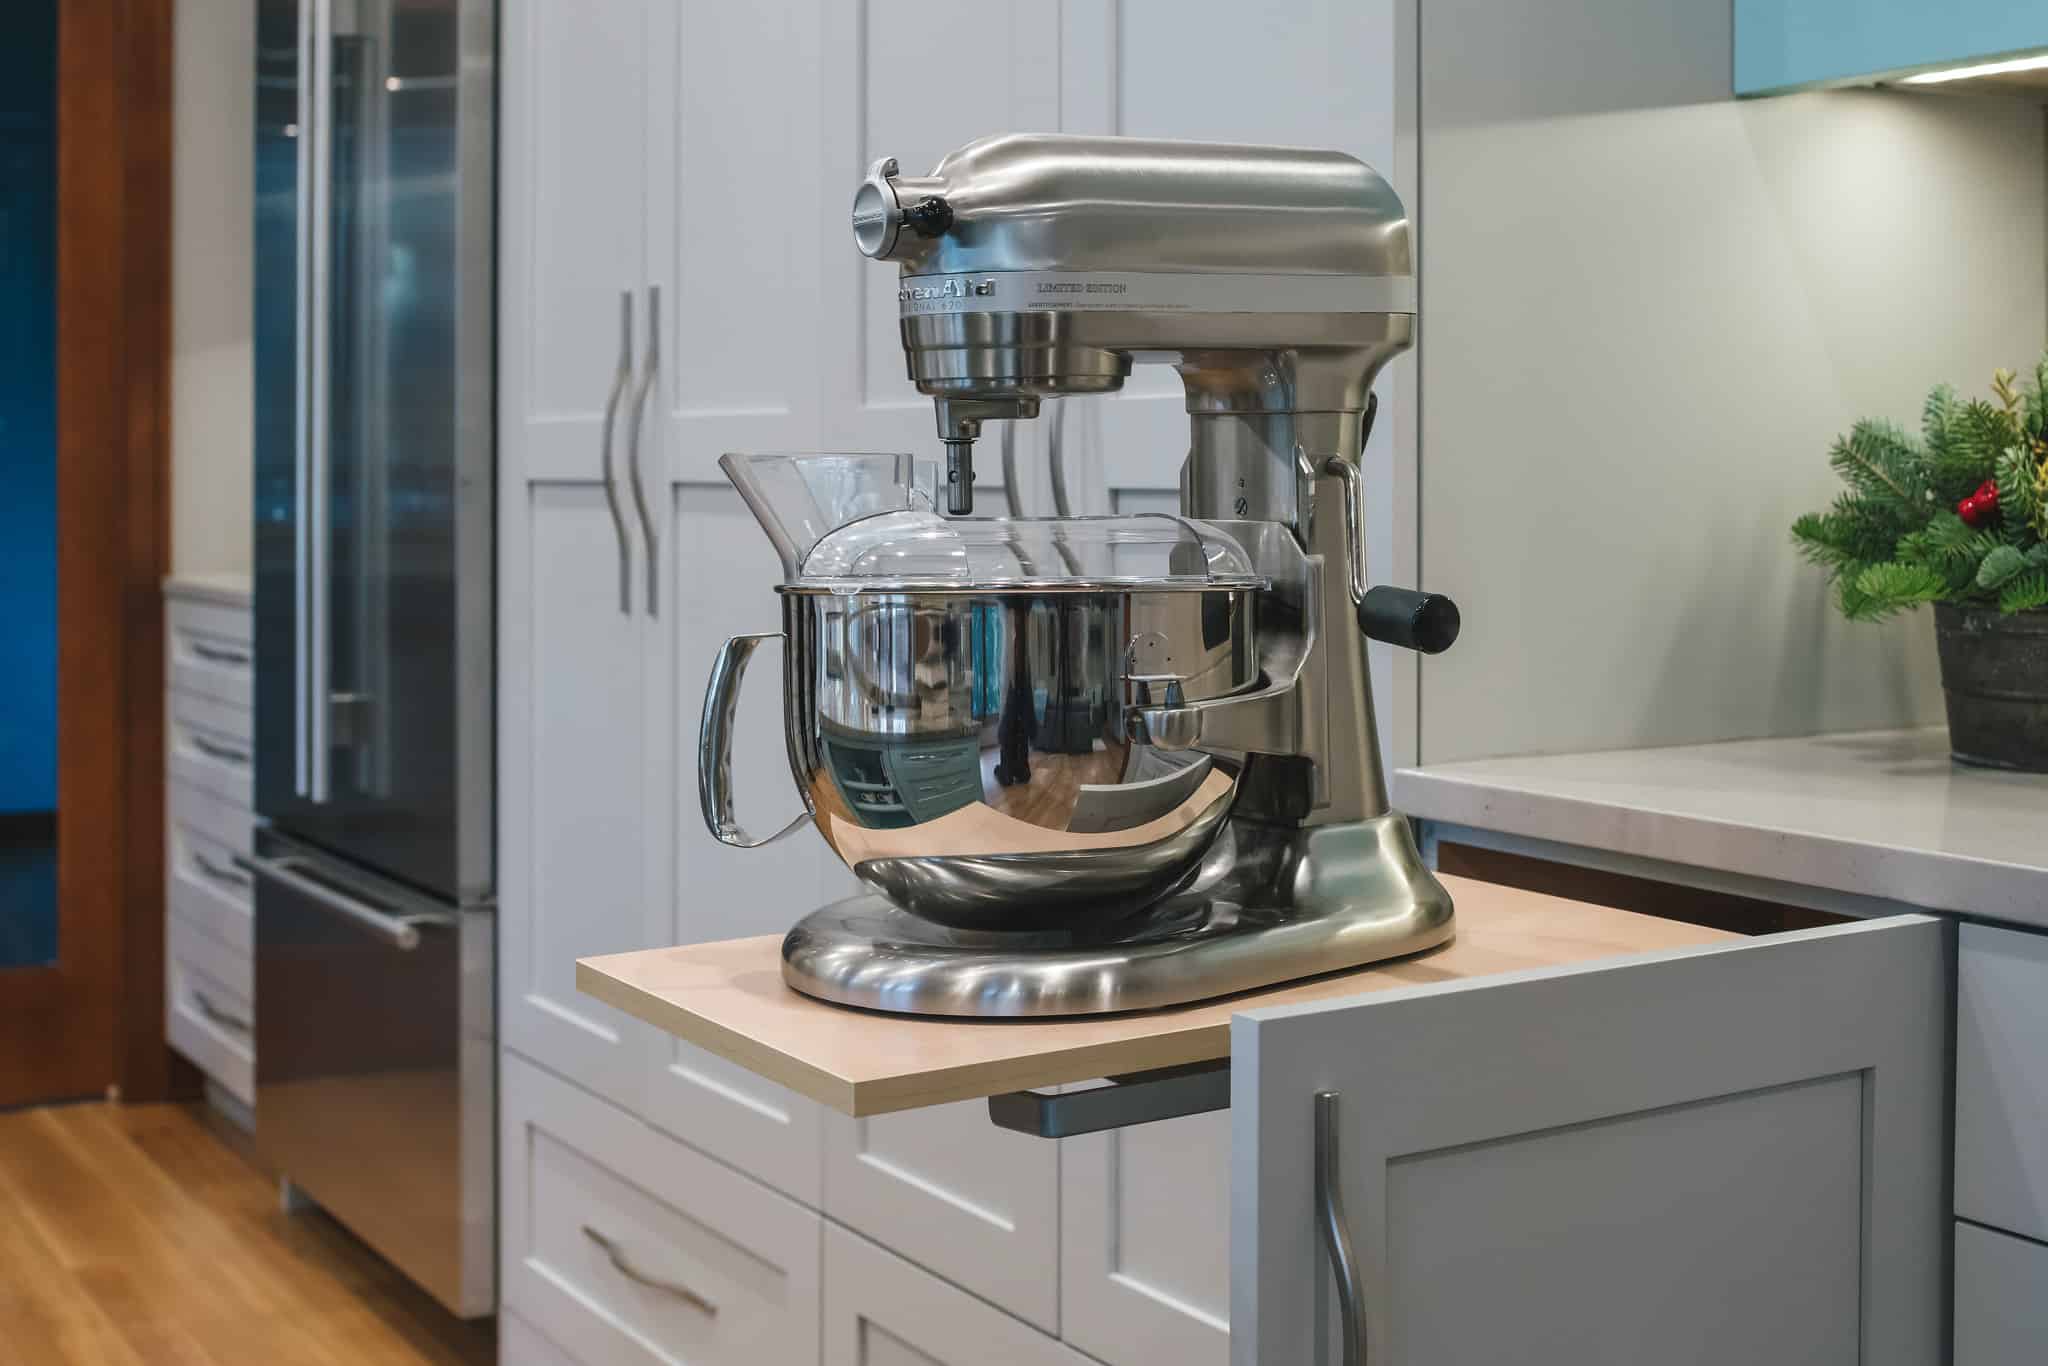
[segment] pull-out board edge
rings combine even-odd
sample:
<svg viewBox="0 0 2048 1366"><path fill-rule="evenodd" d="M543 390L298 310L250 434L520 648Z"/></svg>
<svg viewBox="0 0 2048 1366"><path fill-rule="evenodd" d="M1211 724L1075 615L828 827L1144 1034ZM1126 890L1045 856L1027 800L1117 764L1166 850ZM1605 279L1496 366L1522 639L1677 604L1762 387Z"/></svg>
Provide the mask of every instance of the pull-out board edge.
<svg viewBox="0 0 2048 1366"><path fill-rule="evenodd" d="M1457 904L1458 938L1434 951L1315 979L1171 1009L1122 1015L1038 1020L935 1019L885 1015L822 1003L788 989L780 977L780 937L772 935L582 959L577 963L577 987L600 1001L845 1114L866 1116L1229 1057L1231 1017L1248 1009L1299 1004L1657 951L1737 942L1738 935L1464 879L1446 878Z"/></svg>

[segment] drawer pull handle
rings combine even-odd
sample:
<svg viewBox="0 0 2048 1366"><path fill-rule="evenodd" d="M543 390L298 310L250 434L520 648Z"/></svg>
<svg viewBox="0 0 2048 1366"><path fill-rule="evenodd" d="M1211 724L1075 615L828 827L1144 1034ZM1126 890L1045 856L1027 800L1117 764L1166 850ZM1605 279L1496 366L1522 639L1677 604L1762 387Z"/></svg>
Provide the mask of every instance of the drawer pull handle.
<svg viewBox="0 0 2048 1366"><path fill-rule="evenodd" d="M189 737L193 746L203 754L218 761L244 767L250 763L250 755L242 750L210 740L196 733L192 733Z"/></svg>
<svg viewBox="0 0 2048 1366"><path fill-rule="evenodd" d="M192 653L198 657L209 662L237 667L247 667L251 662L251 656L244 652L213 645L199 640L194 640L189 643Z"/></svg>
<svg viewBox="0 0 2048 1366"><path fill-rule="evenodd" d="M604 1252L612 1267L621 1275L630 1281L675 1297L708 1316L715 1316L718 1311L716 1305L683 1285L647 1274L632 1265L619 1245L612 1239L589 1225L584 1225L582 1231L586 1237Z"/></svg>
<svg viewBox="0 0 2048 1366"><path fill-rule="evenodd" d="M217 1006L204 992L195 989L192 993L194 1004L205 1018L215 1024L245 1036L253 1033L253 1025L248 1019Z"/></svg>
<svg viewBox="0 0 2048 1366"><path fill-rule="evenodd" d="M190 852L190 858L194 866L205 876L217 882L247 891L252 887L252 881L248 876L234 869L222 867L211 860L203 853L195 849Z"/></svg>

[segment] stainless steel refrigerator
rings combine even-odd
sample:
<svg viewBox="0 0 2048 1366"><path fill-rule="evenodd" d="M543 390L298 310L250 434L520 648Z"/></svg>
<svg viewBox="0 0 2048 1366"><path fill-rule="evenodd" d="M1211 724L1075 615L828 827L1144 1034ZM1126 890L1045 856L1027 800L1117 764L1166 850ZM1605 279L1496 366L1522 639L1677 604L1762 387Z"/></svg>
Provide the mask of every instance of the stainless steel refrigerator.
<svg viewBox="0 0 2048 1366"><path fill-rule="evenodd" d="M256 837L257 1144L293 1193L315 1201L458 1314L480 1316L494 1309L493 545L493 130L495 21L493 0L257 0L255 293Z"/></svg>

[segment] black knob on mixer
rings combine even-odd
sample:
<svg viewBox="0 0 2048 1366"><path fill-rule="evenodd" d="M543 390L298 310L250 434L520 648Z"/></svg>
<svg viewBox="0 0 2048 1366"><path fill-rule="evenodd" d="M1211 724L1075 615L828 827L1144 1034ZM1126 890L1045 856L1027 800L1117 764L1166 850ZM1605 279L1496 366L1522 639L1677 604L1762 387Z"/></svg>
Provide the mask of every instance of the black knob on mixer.
<svg viewBox="0 0 2048 1366"><path fill-rule="evenodd" d="M1378 585L1368 590L1355 610L1359 628L1366 637L1428 654L1441 653L1453 644L1459 633L1461 622L1458 606L1447 596Z"/></svg>
<svg viewBox="0 0 2048 1366"><path fill-rule="evenodd" d="M952 225L954 217L950 204L941 196L928 196L909 207L904 214L905 223L921 237L934 238L943 235Z"/></svg>

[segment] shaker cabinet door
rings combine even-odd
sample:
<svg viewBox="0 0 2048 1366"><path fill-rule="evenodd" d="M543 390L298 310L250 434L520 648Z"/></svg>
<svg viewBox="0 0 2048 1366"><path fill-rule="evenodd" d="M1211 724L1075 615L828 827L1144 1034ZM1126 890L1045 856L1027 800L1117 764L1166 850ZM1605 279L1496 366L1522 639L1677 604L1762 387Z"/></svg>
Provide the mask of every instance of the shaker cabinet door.
<svg viewBox="0 0 2048 1366"><path fill-rule="evenodd" d="M643 861L648 832L642 783L643 635L635 618L617 612L613 529L600 488L586 482L515 485L505 492L507 557L500 611L501 914L500 1011L506 1045L624 1106L637 1107L653 1033L648 1027L576 990L574 976L578 957L647 947Z"/></svg>
<svg viewBox="0 0 2048 1366"><path fill-rule="evenodd" d="M1334 1182L1356 1263L1368 1357L1377 1366L1556 1361L1898 1366L1944 1360L1945 1102L1952 940L1943 922L1914 915L1688 951L1378 995L1356 1003L1249 1011L1233 1021L1233 1360L1244 1364L1338 1359L1344 1317L1318 1233L1317 1096L1334 1092Z"/></svg>

